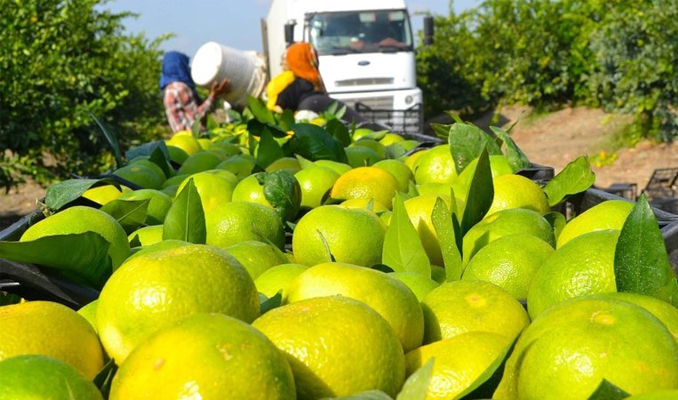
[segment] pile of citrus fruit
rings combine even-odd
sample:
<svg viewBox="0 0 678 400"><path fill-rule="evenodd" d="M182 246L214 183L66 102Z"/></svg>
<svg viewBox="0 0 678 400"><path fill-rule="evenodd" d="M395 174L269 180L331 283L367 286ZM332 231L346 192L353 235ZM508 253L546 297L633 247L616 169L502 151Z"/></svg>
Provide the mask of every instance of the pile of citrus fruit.
<svg viewBox="0 0 678 400"><path fill-rule="evenodd" d="M258 115L249 122L233 123L198 137L185 131L134 154L108 178L55 185L47 199L46 218L30 226L16 242L0 243L0 257L38 264L48 273L97 290L98 298L76 310L55 302L18 299L0 307L0 399L325 399L486 399L513 400L582 399L678 399L678 286L662 242L652 248L660 228L644 202L606 201L576 215L562 205L566 195L580 193L592 185L570 189L591 171L577 173L574 166L545 187L519 174L522 153L505 137L501 153L492 139L476 152L459 153L451 134L473 128L460 123L451 126L449 143L427 147L392 133L359 129L352 132L330 121L323 127L307 124L288 126L270 116ZM62 261L51 262L50 254L58 254Z"/></svg>

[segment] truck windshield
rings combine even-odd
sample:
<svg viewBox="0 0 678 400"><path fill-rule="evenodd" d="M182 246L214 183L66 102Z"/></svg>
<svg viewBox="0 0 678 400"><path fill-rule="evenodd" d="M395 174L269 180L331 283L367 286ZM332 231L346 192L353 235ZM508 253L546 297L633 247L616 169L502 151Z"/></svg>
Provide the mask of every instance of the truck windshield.
<svg viewBox="0 0 678 400"><path fill-rule="evenodd" d="M405 10L380 10L375 11L316 13L308 17L310 40L320 55L333 55L354 53L412 51L413 43L408 14Z"/></svg>

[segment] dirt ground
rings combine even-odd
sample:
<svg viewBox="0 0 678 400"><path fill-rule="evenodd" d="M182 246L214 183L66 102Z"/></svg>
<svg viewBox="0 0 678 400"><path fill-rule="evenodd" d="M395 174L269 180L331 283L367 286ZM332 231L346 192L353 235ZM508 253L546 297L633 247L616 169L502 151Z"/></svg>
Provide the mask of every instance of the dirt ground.
<svg viewBox="0 0 678 400"><path fill-rule="evenodd" d="M611 139L619 130L631 120L626 116L610 116L597 109L571 108L537 117L529 117L529 111L522 107L509 107L503 109L495 125L507 127L518 121L512 131L513 138L533 163L553 167L556 173L581 154L592 156L604 151L609 152ZM623 148L616 151L617 159L609 166L594 167L597 187L607 187L615 183L636 183L639 193L645 187L654 170L659 168L678 167L678 147L674 144L652 143L648 141L643 141L633 148ZM3 229L21 217L36 209L36 200L43 198L46 190L33 182L28 182L6 194L0 194L0 229ZM489 117L474 122L479 126L488 125Z"/></svg>

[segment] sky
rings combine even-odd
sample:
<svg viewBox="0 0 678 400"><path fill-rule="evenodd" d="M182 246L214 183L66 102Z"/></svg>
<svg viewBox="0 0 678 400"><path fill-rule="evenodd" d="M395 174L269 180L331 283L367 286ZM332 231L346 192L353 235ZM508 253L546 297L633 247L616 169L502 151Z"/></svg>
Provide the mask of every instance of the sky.
<svg viewBox="0 0 678 400"><path fill-rule="evenodd" d="M267 13L270 0L194 0L189 2L180 0L111 0L103 6L115 12L129 11L139 14L138 18L128 18L122 21L128 31L134 33L144 33L147 38L152 39L171 32L176 36L162 43L161 49L165 51L174 50L180 51L192 58L201 45L210 41L215 41L227 46L244 51L251 50L262 51L260 21ZM405 0L411 14L420 11L428 11L433 14L448 15L451 0ZM478 6L481 0L454 0L452 5L455 12ZM423 28L422 16L414 15L412 19L412 25L415 32Z"/></svg>

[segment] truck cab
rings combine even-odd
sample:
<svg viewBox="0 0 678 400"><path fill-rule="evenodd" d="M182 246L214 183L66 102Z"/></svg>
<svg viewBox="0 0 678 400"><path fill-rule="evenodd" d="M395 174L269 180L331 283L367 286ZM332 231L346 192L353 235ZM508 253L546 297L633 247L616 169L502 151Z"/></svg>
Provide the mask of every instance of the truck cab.
<svg viewBox="0 0 678 400"><path fill-rule="evenodd" d="M423 123L422 91L416 86L416 67L413 36L408 12L403 0L347 0L335 1L313 0L273 0L264 24L264 50L267 54L270 77L282 72L280 61L288 44L285 39L285 26L293 31L293 41L306 41L313 44L319 54L319 69L329 95L346 103L376 122L380 122L406 133L421 133Z"/></svg>

